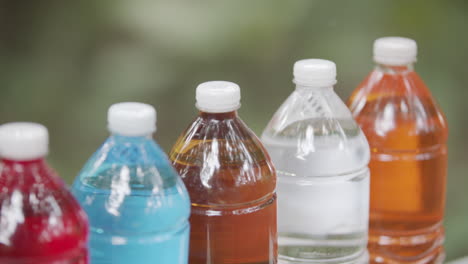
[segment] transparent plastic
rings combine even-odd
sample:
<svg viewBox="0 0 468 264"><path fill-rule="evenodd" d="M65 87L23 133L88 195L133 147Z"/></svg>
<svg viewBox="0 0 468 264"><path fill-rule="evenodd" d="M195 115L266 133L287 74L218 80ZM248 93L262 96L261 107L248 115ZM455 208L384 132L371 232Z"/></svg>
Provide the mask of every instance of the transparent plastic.
<svg viewBox="0 0 468 264"><path fill-rule="evenodd" d="M442 263L444 258L443 244L444 234L442 224L444 212L447 169L447 126L444 116L434 101L429 90L413 69L413 65L401 66L391 66L378 65L360 85L351 96L349 104L353 114L368 138L372 150L370 168L372 177L371 186L369 250L371 254L371 261L375 263Z"/></svg>
<svg viewBox="0 0 468 264"><path fill-rule="evenodd" d="M88 264L88 252L87 248L88 230L88 225L85 213L68 190L65 184L47 164L43 158L29 161L13 161L4 159L0 165L0 264Z"/></svg>
<svg viewBox="0 0 468 264"><path fill-rule="evenodd" d="M215 114L202 112L180 137L174 146L170 156L173 164L182 177L189 191L192 203L190 253L190 264L211 264L215 263L246 264L272 264L277 263L276 196L275 192L276 174L269 157L260 141L255 135L240 119L235 111Z"/></svg>
<svg viewBox="0 0 468 264"><path fill-rule="evenodd" d="M108 138L86 164L73 185L73 192L80 202L89 217L91 229L90 248L92 264L144 264L148 263L169 264L187 264L188 252L190 202L186 189L164 153L150 136L132 137L114 135Z"/></svg>
<svg viewBox="0 0 468 264"><path fill-rule="evenodd" d="M262 140L271 156L277 170L278 180L277 192L279 197L278 202L279 257L282 263L362 263L366 251L369 198L369 174L368 170L369 148L365 137L355 122L346 106L335 93L332 87L311 87L298 85L295 90L276 112L263 133Z"/></svg>

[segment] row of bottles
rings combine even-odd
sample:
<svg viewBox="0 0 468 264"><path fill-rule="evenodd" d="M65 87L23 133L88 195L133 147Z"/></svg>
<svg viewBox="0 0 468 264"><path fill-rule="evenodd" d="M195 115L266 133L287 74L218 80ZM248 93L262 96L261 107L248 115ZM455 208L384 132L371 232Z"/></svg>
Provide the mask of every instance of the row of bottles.
<svg viewBox="0 0 468 264"><path fill-rule="evenodd" d="M298 61L294 66L294 81L296 88L276 112L259 139L238 116L241 95L239 86L230 82L216 81L200 84L196 90L196 103L199 113L178 139L168 157L151 137L156 130L156 110L151 106L140 103L122 103L111 106L108 113L108 129L111 135L87 162L74 182L70 192L44 159L48 152L48 133L44 126L32 123L9 123L0 127L0 264L144 264L148 263L175 264L373 263L442 263L444 258L442 224L444 209L447 162L447 127L444 117L432 98L429 91L412 68L416 58L416 42L403 38L381 38L374 43L374 56L377 66L352 95L347 106L334 92L333 87L336 82L336 65L331 61L316 59Z"/></svg>

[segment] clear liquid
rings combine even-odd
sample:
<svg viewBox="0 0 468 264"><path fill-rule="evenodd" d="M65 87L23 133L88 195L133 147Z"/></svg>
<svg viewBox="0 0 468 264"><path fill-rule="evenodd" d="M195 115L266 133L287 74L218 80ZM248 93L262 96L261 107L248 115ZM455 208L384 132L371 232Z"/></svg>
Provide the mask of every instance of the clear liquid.
<svg viewBox="0 0 468 264"><path fill-rule="evenodd" d="M119 214L113 214L111 209L113 201L116 202L117 198L112 198L111 190L103 190L80 183L74 186L74 193L89 217L91 225L91 237L90 244L92 264L137 264L156 263L165 264L186 263L188 256L189 225L184 216L188 210L186 206L186 198L179 195L174 186L166 190L164 195L152 195L151 190L132 191L133 195L126 196L119 205Z"/></svg>
<svg viewBox="0 0 468 264"><path fill-rule="evenodd" d="M339 144L343 139L337 136L316 136L313 140L313 145L298 141L293 138L286 139L264 134L263 141L277 169L278 181L277 189L278 201L279 258L285 263L363 263L355 262L366 254L367 232L369 200L369 173L366 165L367 145L360 134L346 140L346 144ZM311 149L306 154L303 149Z"/></svg>

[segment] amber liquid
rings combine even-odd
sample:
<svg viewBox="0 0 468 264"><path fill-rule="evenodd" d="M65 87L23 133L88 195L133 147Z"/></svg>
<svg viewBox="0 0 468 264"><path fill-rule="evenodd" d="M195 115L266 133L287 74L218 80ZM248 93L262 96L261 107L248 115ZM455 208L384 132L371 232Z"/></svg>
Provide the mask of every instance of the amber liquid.
<svg viewBox="0 0 468 264"><path fill-rule="evenodd" d="M368 139L371 149L371 161L369 166L371 173L369 248L371 263L442 263L444 258L443 244L444 234L442 223L444 214L447 170L447 125L444 117L432 98L430 92L416 73L407 67L393 68L382 68L373 71L354 93L350 99L349 104L354 115Z"/></svg>
<svg viewBox="0 0 468 264"><path fill-rule="evenodd" d="M189 264L272 264L277 263L276 193L275 195L276 176L269 157L258 139L237 116L236 112L216 114L201 113L198 117L181 136L171 152L170 157L176 169L182 177L189 192L192 203Z"/></svg>

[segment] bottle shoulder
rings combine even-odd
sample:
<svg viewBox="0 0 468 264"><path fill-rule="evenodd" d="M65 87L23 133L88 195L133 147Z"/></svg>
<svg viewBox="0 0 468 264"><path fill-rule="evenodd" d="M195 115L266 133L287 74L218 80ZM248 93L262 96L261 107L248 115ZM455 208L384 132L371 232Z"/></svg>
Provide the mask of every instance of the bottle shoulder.
<svg viewBox="0 0 468 264"><path fill-rule="evenodd" d="M155 234L168 231L175 226L185 223L190 215L190 199L185 187L163 151L151 138L125 138L117 138L111 137L96 151L84 167L73 184L72 191L90 218L90 223L92 230L102 236L113 235L125 237L151 233Z"/></svg>
<svg viewBox="0 0 468 264"><path fill-rule="evenodd" d="M294 91L279 108L275 113L265 129L262 135L271 135L280 138L291 138L291 139L303 137L305 133L311 133L317 136L326 136L341 131L348 133L352 136L358 133L359 129L345 103L338 97L331 88L326 90L303 89Z"/></svg>
<svg viewBox="0 0 468 264"><path fill-rule="evenodd" d="M83 246L87 238L88 227L86 215L64 183L47 164L34 164L26 166L15 165L9 166L2 164L0 168L0 209L2 216L6 216L2 221L3 228L0 232L0 255L4 249L8 251L6 255L29 244L30 256L40 256L43 252L37 252L37 248L46 248L53 245L58 241L69 241L56 247L57 252L65 252Z"/></svg>
<svg viewBox="0 0 468 264"><path fill-rule="evenodd" d="M398 148L413 148L417 141L423 144L428 146L438 144L445 144L447 138L448 130L445 117L441 110L431 95L430 91L418 75L413 71L403 74L388 74L377 71L373 71L369 75L358 87L353 93L348 103L353 114L368 138L372 146L380 146L388 140L395 141L400 141ZM412 141L414 144L408 144Z"/></svg>
<svg viewBox="0 0 468 264"><path fill-rule="evenodd" d="M154 189L179 190L173 186L180 185L179 177L171 165L167 156L151 137L146 139L138 138L128 138L124 139L115 137L110 137L104 143L91 157L87 162L79 174L74 184L74 188L78 186L94 188L96 192L108 192L116 188L116 181L124 184L130 189L136 192L141 191L141 192L154 191Z"/></svg>
<svg viewBox="0 0 468 264"><path fill-rule="evenodd" d="M173 163L185 164L189 166L204 166L211 154L216 160L219 167L229 167L244 166L248 165L257 166L264 163L270 163L268 155L259 139L246 125L240 118L236 118L223 120L208 120L201 118L197 118L181 135L173 147L170 154L170 158Z"/></svg>
<svg viewBox="0 0 468 264"><path fill-rule="evenodd" d="M335 148L340 145L342 146L346 145L350 142L367 146L367 143L358 125L353 118L349 110L342 100L331 89L326 91L308 92L294 91L276 112L262 133L262 141L267 145L287 145L292 148L314 151L320 151L321 148Z"/></svg>
<svg viewBox="0 0 468 264"><path fill-rule="evenodd" d="M180 174L190 193L192 202L205 204L240 203L252 201L259 199L274 192L276 183L276 173L270 158L259 139L238 117L219 120L208 118L198 117L189 126L178 139L171 152L170 158L174 166Z"/></svg>
<svg viewBox="0 0 468 264"><path fill-rule="evenodd" d="M279 175L288 175L298 177L304 176L309 177L335 176L354 172L367 167L370 157L369 144L343 101L331 89L318 89L298 90L294 91L275 113L262 134L262 140L269 152L278 171Z"/></svg>

